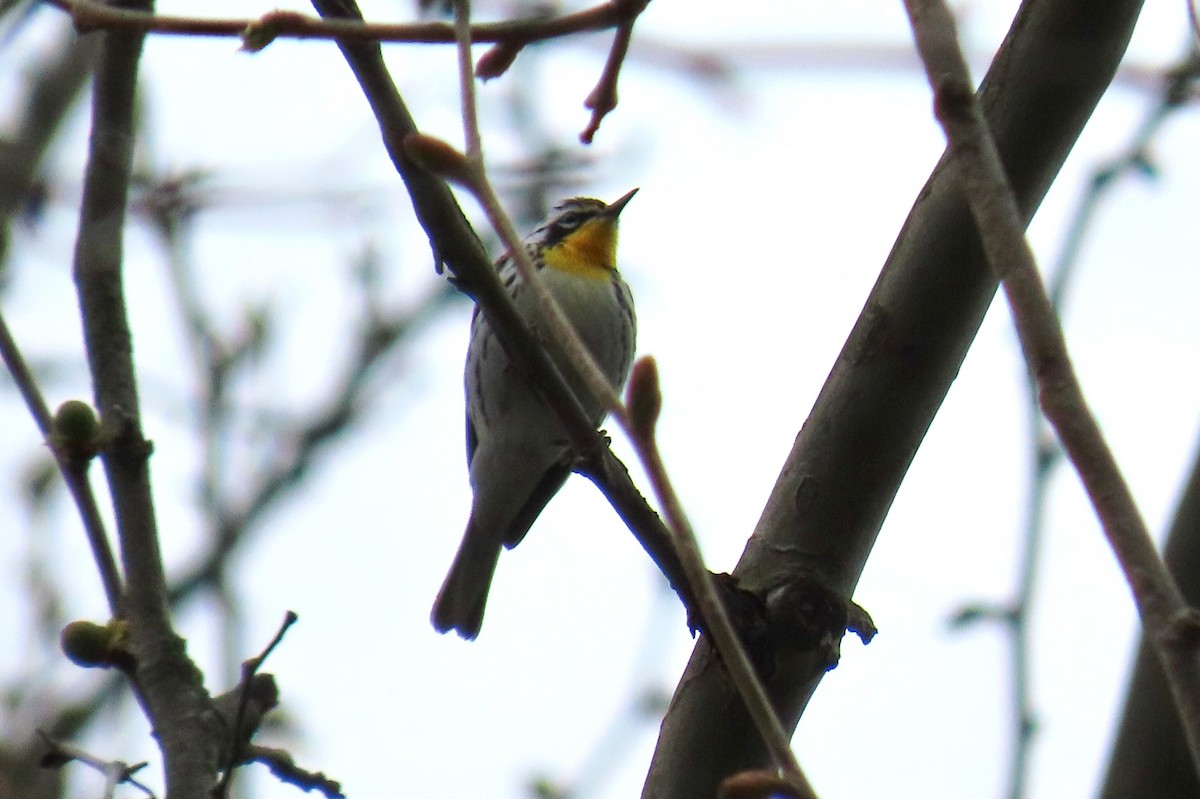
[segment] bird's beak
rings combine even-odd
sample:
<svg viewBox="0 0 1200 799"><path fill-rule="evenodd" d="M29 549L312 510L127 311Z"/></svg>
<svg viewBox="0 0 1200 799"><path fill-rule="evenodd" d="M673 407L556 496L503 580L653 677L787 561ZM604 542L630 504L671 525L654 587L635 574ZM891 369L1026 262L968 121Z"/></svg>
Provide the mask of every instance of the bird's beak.
<svg viewBox="0 0 1200 799"><path fill-rule="evenodd" d="M639 190L638 188L635 188L617 200L607 206L604 212L604 216L611 218L615 220L628 203Z"/></svg>

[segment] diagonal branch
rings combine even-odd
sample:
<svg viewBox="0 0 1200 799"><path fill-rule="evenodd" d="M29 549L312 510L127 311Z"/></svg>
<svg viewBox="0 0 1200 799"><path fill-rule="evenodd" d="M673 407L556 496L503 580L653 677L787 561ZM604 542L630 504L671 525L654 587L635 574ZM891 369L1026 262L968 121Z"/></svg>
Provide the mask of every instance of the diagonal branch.
<svg viewBox="0 0 1200 799"><path fill-rule="evenodd" d="M790 583L798 574L814 576L843 597L852 592L904 474L960 366L996 288L954 174L945 156L919 195L885 267L795 443L735 573L743 586L762 594ZM1101 5L1081 0L1038 0L1024 3L979 92L1025 223L1029 221L1120 62L1142 3L1137 0L1115 0ZM701 639L673 698L642 795L661 799L681 799L712 795L723 777L770 763L742 708L732 701L711 668L708 643ZM779 661L768 688L785 723L793 728L823 675L823 664L815 654L802 654Z"/></svg>
<svg viewBox="0 0 1200 799"><path fill-rule="evenodd" d="M704 621L704 632L712 636L734 683L745 700L771 750L776 767L804 781L787 736L772 709L746 651L722 603L714 577L705 568L696 539L671 486L651 435L639 435L634 431L629 412L558 304L537 276L531 258L499 202L486 173L476 107L470 49L469 0L455 0L455 26L458 37L460 89L467 154L464 167L458 170L483 206L537 302L538 318L556 339L598 403L607 407L622 429L633 439L640 458L654 477L654 490L665 511L674 543L673 552L682 565L687 586L695 595L694 614ZM660 407L655 364L651 359L638 366L650 378L642 382L653 395L655 408Z"/></svg>
<svg viewBox="0 0 1200 799"><path fill-rule="evenodd" d="M1062 458L1061 445L1050 433L1039 407L1035 376L1026 372L1030 461L1025 517L1020 545L1018 582L1012 599L987 611L977 602L960 612L960 621L969 617L970 610L985 610L975 620L1001 623L1009 640L1013 705L1013 727L1007 796L1011 799L1024 797L1033 743L1039 727L1031 689L1031 615L1044 535L1049 482ZM1095 222L1104 197L1127 176L1155 177L1156 171L1147 156L1154 137L1174 112L1180 110L1200 67L1200 52L1191 49L1178 64L1164 72L1157 102L1150 109L1121 153L1095 169L1067 226L1064 244L1046 280L1050 300L1061 320L1072 279L1080 263L1082 247ZM1121 774L1128 775L1132 785L1136 775L1148 775L1146 784L1161 788L1167 770L1187 781L1194 794L1198 781L1184 750L1180 767L1175 753L1183 748L1179 727L1157 723L1140 727L1138 733L1123 737L1138 753L1127 761L1122 758ZM1147 648L1138 657L1139 672L1144 662L1158 672L1141 684L1154 687L1149 694L1160 710L1170 700L1153 655ZM1172 570L1186 598L1195 603L1195 592L1189 592L1178 571ZM1120 795L1137 793L1129 788ZM1165 558L1169 568L1172 562L1169 554ZM1173 739L1170 745L1158 737ZM1170 765L1158 758L1173 760Z"/></svg>
<svg viewBox="0 0 1200 799"><path fill-rule="evenodd" d="M1132 591L1140 615L1162 663L1183 724L1195 768L1200 774L1200 662L1197 658L1198 622L1162 561L1112 453L1088 407L1068 355L1064 335L1040 276L995 146L971 89L969 72L958 44L953 18L942 0L905 0L915 39L934 91L935 112L946 133L953 159L990 263L1002 283L1027 364L1037 382L1040 405L1080 477Z"/></svg>
<svg viewBox="0 0 1200 799"><path fill-rule="evenodd" d="M45 440L49 446L78 511L96 563L109 606L109 612L114 618L119 614L122 591L121 579L104 522L88 477L88 469L93 451L81 456L67 455L54 442L54 420L30 370L14 340L2 314L0 314L0 359L4 362ZM94 421L94 413L88 408L87 412Z"/></svg>

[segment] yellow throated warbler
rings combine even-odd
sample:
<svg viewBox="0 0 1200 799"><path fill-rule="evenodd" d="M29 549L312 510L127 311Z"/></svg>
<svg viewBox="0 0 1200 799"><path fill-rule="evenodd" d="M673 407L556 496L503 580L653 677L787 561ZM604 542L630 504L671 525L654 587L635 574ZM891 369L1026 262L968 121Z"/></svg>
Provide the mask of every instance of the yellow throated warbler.
<svg viewBox="0 0 1200 799"><path fill-rule="evenodd" d="M512 548L522 540L541 511L562 486L571 471L571 451L560 422L512 365L478 305L474 311L465 371L468 466L474 501L463 540L431 612L432 624L442 633L452 629L469 640L479 634L489 589L502 547ZM554 297L610 382L619 389L628 376L635 349L636 322L631 293L615 267L618 216L637 189L610 204L589 197L564 200L524 242L542 281ZM549 351L596 426L606 415L553 341L546 341ZM532 322L534 302L510 257L500 265L500 276L521 314Z"/></svg>

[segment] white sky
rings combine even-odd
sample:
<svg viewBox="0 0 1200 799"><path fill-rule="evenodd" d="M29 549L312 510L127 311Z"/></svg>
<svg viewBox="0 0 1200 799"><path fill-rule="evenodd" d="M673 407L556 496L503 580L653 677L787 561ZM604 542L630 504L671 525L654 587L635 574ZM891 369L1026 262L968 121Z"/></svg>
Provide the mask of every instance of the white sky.
<svg viewBox="0 0 1200 799"><path fill-rule="evenodd" d="M569 783L637 688L671 690L691 647L681 615L635 542L589 483L575 477L517 550L502 557L482 636L474 645L434 634L426 618L470 507L463 452L461 368L470 306L465 301L431 328L419 347L386 367L404 380L383 394L366 427L340 445L237 560L248 657L270 638L287 608L301 616L268 667L279 677L299 761L342 781L348 796L518 796L533 773ZM636 57L622 74L620 106L599 131L592 194L611 200L636 184L643 189L622 218L621 263L639 304L639 352L658 358L665 398L660 445L714 570L732 569L784 459L919 189L943 146L918 69L877 72L744 68L726 90L705 92ZM794 741L821 796L994 797L1005 789L1009 743L1008 652L996 628L948 634L945 620L966 601L1005 599L1013 586L1027 479L1023 372L1005 307L994 306L894 505L856 595L882 631L867 649L847 638L841 666L824 680ZM194 248L205 292L229 323L243 306L267 298L282 315L277 352L246 397L301 410L344 357L345 269L367 236L388 263L398 302L430 280L429 255L355 83L332 44L279 42L255 57L238 54L232 41L151 40L144 60L154 135L149 157L159 169L209 169L243 201L204 214ZM1068 337L1084 387L1153 530L1164 529L1200 423L1196 260L1200 122L1180 113L1154 142L1160 181L1126 180L1110 195L1089 238L1067 312ZM1030 798L1088 795L1099 780L1135 629L1130 599L1073 475L1055 475L1035 620L1034 696L1042 724L1032 763ZM188 376L153 237L135 226L128 233L128 281L165 548L175 570L201 549L192 503L196 449L184 426ZM908 46L901 3L656 3L637 24L637 42L736 48L743 53L774 43ZM74 209L68 196L36 235L27 234L3 311L30 355L79 363L79 335L69 271ZM1106 96L1030 231L1045 264L1057 256L1065 222L1095 165L1121 150L1152 98L1119 88ZM420 125L460 142L451 49L389 47L389 63ZM583 47L556 47L539 60L548 117L567 148L588 119L580 104L598 76L608 38L592 36ZM60 531L42 544L74 586L67 615L101 617L104 604L82 539L65 509ZM1144 69L1168 64L1182 50L1183 2L1149 2L1129 59ZM647 722L618 734L629 756L603 765L595 797L628 797L640 790L657 726ZM20 577L27 541L18 512L0 524L9 579L0 581L0 626L29 631ZM38 446L15 396L0 394L3 485L12 486ZM1003 35L1013 3L973 3L962 9L971 52L988 53ZM139 719L89 742L99 756L157 760ZM283 201L315 189L360 192L377 207L367 218ZM179 621L220 692L210 607L198 604ZM81 113L57 171L66 190L77 184L86 127ZM43 668L55 656L24 644L0 659L3 675ZM245 3L163 3L162 12L245 15ZM90 393L79 371L47 389L52 403ZM256 777L260 797L295 797L296 789ZM484 110L503 102L504 78L481 88ZM0 712L4 736L29 732ZM367 16L396 18L395 6L375 4ZM67 685L87 677L58 667ZM499 132L489 153L509 151Z"/></svg>

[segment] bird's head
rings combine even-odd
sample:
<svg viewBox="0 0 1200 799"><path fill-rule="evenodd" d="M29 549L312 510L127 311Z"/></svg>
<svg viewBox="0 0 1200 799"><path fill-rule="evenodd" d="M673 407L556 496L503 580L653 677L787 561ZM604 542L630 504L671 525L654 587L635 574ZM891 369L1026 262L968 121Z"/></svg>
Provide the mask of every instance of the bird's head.
<svg viewBox="0 0 1200 799"><path fill-rule="evenodd" d="M539 248L541 256L547 266L566 271L606 278L609 271L616 269L616 254L618 217L625 206L639 189L634 189L610 204L591 198L574 198L562 201L531 236L530 243Z"/></svg>

